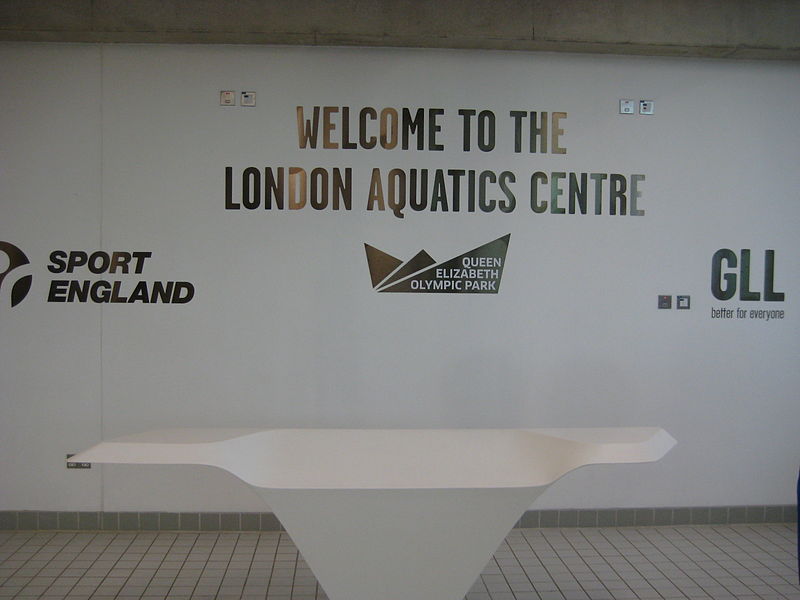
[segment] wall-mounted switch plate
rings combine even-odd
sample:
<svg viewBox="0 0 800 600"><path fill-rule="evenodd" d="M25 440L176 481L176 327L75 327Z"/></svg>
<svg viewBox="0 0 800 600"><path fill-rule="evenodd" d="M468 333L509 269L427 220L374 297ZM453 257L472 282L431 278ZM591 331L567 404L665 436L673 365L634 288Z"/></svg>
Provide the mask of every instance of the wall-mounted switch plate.
<svg viewBox="0 0 800 600"><path fill-rule="evenodd" d="M235 91L220 91L220 106L235 106Z"/></svg>
<svg viewBox="0 0 800 600"><path fill-rule="evenodd" d="M635 114L635 101L631 99L619 99L619 114Z"/></svg>
<svg viewBox="0 0 800 600"><path fill-rule="evenodd" d="M639 114L644 115L650 115L654 114L654 100L639 100Z"/></svg>
<svg viewBox="0 0 800 600"><path fill-rule="evenodd" d="M91 463L87 462L73 462L68 460L75 454L67 454L66 457L67 461L66 465L68 469L91 469Z"/></svg>
<svg viewBox="0 0 800 600"><path fill-rule="evenodd" d="M241 97L240 106L256 106L256 92L252 91L242 91L241 93Z"/></svg>

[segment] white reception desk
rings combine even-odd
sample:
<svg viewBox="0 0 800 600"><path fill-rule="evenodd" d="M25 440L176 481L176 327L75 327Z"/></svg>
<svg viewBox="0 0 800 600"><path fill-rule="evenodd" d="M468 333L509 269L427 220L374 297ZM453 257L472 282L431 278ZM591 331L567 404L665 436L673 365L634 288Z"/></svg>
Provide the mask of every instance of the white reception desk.
<svg viewBox="0 0 800 600"><path fill-rule="evenodd" d="M199 464L225 469L252 486L263 497L292 538L331 600L461 600L503 539L523 513L547 487L569 471L588 464L653 462L661 459L676 443L662 428L634 428L512 429L178 429L154 431L107 440L69 459L78 462L149 464Z"/></svg>

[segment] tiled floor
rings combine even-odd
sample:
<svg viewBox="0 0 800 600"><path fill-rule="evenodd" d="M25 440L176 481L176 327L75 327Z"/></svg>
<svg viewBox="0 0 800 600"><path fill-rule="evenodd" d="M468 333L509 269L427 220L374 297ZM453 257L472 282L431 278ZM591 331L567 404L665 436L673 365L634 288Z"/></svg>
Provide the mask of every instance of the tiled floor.
<svg viewBox="0 0 800 600"><path fill-rule="evenodd" d="M468 595L466 600L516 600L755 599L800 600L797 569L796 524L569 529L516 529L511 532ZM320 600L326 597L286 533L48 532L0 532L0 598L95 599L203 599Z"/></svg>

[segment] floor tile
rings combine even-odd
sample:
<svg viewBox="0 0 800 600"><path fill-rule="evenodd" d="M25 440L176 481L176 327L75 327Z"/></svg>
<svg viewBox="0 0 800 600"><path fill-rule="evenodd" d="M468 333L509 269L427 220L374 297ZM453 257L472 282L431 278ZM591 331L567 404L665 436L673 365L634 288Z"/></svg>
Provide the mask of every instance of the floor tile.
<svg viewBox="0 0 800 600"><path fill-rule="evenodd" d="M772 523L721 525L696 523L713 523L719 515L694 513L693 525L651 526L650 515L619 513L616 527L552 529L514 529L501 545L465 598L469 600L800 600L797 569L796 524ZM202 513L197 524L208 531L155 532L149 531L3 532L0 536L0 600L266 600L328 600L310 569L286 533L271 531L261 533L217 531L217 513ZM185 526L191 523L191 513L161 513ZM120 529L124 529L128 515L120 512Z"/></svg>

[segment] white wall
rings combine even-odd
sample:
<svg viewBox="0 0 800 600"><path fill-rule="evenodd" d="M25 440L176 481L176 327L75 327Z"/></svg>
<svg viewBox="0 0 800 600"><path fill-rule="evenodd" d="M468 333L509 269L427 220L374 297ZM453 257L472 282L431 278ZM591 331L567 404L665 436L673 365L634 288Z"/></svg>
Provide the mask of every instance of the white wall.
<svg viewBox="0 0 800 600"><path fill-rule="evenodd" d="M0 240L16 244L32 261L9 275L0 288L0 478L0 509L80 510L264 510L257 496L229 475L201 468L114 466L67 472L62 457L104 438L163 426L419 427L664 426L680 443L656 465L590 467L568 475L541 498L536 507L612 507L791 503L800 449L798 294L800 190L800 81L797 64L453 51L185 46L75 46L10 44L0 46ZM405 218L366 209L372 168L484 169L515 172L517 207L510 213L405 211ZM297 105L443 108L441 151L299 149L294 111ZM405 260L423 248L440 262L509 233L512 237L498 295L376 293L370 284L364 242ZM351 167L354 193L352 211L224 210L224 167L238 179L248 166ZM528 176L536 170L644 174L639 216L534 214L528 203ZM46 302L53 279L82 279L120 279L129 291L137 280L189 280L196 294L187 305ZM785 293L784 302L720 301L711 295L711 258L719 248L752 250L751 290L763 287L764 250L775 250L774 290ZM564 111L566 155L514 153L509 110ZM52 250L152 252L140 275L53 274L47 270ZM497 147L493 152L462 151L459 108L490 109L497 117ZM711 319L712 308L783 309L782 320ZM256 90L257 107L219 107L219 90ZM619 98L655 99L653 116L618 115ZM25 273L33 274L33 288L22 303L10 308L10 286ZM658 294L691 295L691 310L658 310Z"/></svg>

